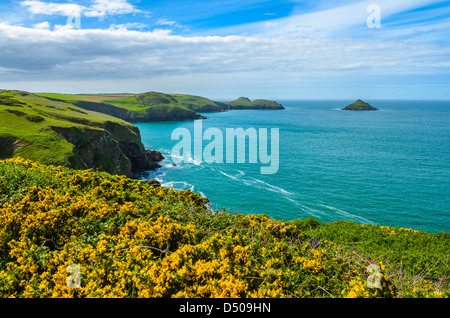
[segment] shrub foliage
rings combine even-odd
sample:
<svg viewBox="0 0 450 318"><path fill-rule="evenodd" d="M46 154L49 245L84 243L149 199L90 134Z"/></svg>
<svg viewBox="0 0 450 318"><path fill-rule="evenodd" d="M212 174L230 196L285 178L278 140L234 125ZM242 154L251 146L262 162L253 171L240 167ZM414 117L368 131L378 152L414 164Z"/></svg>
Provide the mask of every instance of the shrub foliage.
<svg viewBox="0 0 450 318"><path fill-rule="evenodd" d="M434 235L405 229L358 225L350 222L338 223L332 226L313 219L288 221L275 220L266 215L248 215L226 209L213 211L207 199L189 191L177 191L162 187L153 187L144 182L89 170L77 171L61 167L46 166L18 158L0 162L0 296L5 297L448 297L449 291L446 277L448 254L448 235L444 233ZM355 227L359 228L363 234L368 227L377 241L391 238L399 250L406 242L413 244L424 237L431 249L424 254L436 257L422 259L425 265L416 267L409 261L402 276L398 272L402 250L371 253L368 244L363 254L343 239ZM78 284L73 285L73 265L79 269ZM379 283L379 288L369 287L367 282L375 276ZM370 263L375 263L379 271L375 273L367 270ZM435 240L445 240L432 245ZM434 269L426 271L432 264Z"/></svg>

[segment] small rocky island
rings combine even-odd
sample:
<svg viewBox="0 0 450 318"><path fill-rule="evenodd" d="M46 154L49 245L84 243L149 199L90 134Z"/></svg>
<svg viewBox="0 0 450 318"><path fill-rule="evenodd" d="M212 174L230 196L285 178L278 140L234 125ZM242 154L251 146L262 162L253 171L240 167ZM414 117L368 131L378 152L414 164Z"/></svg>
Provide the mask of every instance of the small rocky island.
<svg viewBox="0 0 450 318"><path fill-rule="evenodd" d="M364 102L360 99L357 100L357 101L352 104L348 105L344 108L341 110L347 110L364 111L374 111L379 110L368 103Z"/></svg>

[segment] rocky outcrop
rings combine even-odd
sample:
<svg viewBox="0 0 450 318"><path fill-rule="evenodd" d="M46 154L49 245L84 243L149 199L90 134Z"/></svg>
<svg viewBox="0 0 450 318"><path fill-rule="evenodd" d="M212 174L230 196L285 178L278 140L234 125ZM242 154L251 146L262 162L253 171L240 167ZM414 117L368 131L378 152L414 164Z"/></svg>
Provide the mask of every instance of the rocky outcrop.
<svg viewBox="0 0 450 318"><path fill-rule="evenodd" d="M154 179L150 179L146 181L150 186L156 187L160 187L161 185L162 184L158 181Z"/></svg>
<svg viewBox="0 0 450 318"><path fill-rule="evenodd" d="M166 158L161 154L161 152L153 150L145 150L147 158L148 158L150 166L150 169L145 169L148 170L154 170L161 167L161 166L157 163L162 161Z"/></svg>
<svg viewBox="0 0 450 318"><path fill-rule="evenodd" d="M165 159L159 151L149 150L143 148L142 144L133 142L125 141L120 141L119 146L124 154L126 156L130 159L133 173L146 170L153 170L162 167L157 163Z"/></svg>
<svg viewBox="0 0 450 318"><path fill-rule="evenodd" d="M348 105L344 108L341 110L346 110L363 111L375 111L379 109L375 108L369 104L359 99L357 101L352 104Z"/></svg>
<svg viewBox="0 0 450 318"><path fill-rule="evenodd" d="M8 158L12 157L14 152L25 145L25 144L18 139L12 136L0 136L0 159Z"/></svg>

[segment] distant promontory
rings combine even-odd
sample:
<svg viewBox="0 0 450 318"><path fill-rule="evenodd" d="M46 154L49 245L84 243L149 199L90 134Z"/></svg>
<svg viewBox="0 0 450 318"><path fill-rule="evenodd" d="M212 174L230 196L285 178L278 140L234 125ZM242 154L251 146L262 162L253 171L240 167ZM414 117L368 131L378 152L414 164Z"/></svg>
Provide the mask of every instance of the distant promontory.
<svg viewBox="0 0 450 318"><path fill-rule="evenodd" d="M231 102L222 102L216 101L200 96L181 94L168 94L153 91L139 94L57 94L51 93L37 94L53 101L70 103L83 109L102 113L119 118L131 123L161 121L172 121L202 119L207 118L197 113L223 112L229 110L248 109L259 109L270 110L285 109L282 105L274 101L259 99L252 101L245 97L241 97Z"/></svg>
<svg viewBox="0 0 450 318"><path fill-rule="evenodd" d="M379 110L368 103L364 102L360 99L357 100L357 101L352 104L348 105L344 108L341 110L347 110L364 111L374 111Z"/></svg>

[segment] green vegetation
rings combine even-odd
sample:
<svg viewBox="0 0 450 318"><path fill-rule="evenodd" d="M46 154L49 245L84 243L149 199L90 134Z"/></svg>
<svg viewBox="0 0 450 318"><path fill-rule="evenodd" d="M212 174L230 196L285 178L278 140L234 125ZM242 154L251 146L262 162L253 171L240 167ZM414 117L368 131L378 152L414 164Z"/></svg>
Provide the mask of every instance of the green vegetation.
<svg viewBox="0 0 450 318"><path fill-rule="evenodd" d="M27 92L2 90L0 94L0 158L21 157L47 164L61 165L78 169L95 168L113 173L123 174L131 176L132 170L131 154L123 149L123 143L131 143L136 144L140 151L144 152L138 129L134 126L120 119L96 112L85 110L67 102L53 100Z"/></svg>
<svg viewBox="0 0 450 318"><path fill-rule="evenodd" d="M358 224L351 222L322 223L312 218L287 222L273 219L265 215L248 215L226 209L211 211L207 200L195 193L151 186L145 182L93 171L78 171L60 167L46 166L17 158L0 162L0 297L17 297L449 297L449 233L428 233L399 228ZM79 286L70 289L67 270L71 264L78 266L80 274ZM368 278L380 278L379 288L368 286ZM370 265L379 267L380 273L368 270Z"/></svg>

